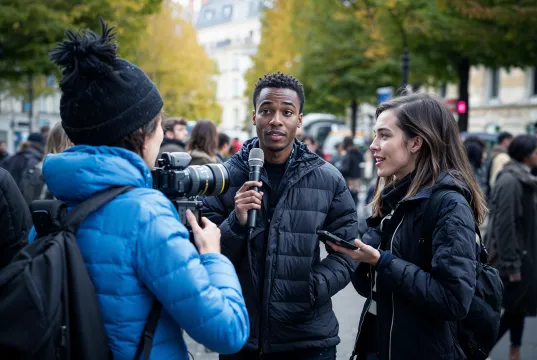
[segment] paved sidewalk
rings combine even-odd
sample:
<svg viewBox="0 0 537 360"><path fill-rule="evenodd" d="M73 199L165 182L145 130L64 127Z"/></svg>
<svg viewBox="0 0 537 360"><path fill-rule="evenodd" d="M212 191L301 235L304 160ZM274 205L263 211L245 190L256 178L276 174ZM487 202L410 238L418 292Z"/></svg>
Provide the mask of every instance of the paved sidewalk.
<svg viewBox="0 0 537 360"><path fill-rule="evenodd" d="M522 344L521 353L521 360L537 360L537 318L534 317L530 318L526 318L524 333ZM491 360L507 360L510 343L509 338L509 333L507 333L501 340L493 351L491 355Z"/></svg>

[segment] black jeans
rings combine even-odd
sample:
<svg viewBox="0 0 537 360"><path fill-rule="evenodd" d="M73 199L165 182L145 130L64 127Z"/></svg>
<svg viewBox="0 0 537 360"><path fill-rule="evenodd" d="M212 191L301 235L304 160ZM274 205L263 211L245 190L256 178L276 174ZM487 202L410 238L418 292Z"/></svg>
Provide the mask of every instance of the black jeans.
<svg viewBox="0 0 537 360"><path fill-rule="evenodd" d="M522 338L523 332L524 327L525 315L520 313L515 312L511 312L505 311L500 320L500 327L497 342L501 341L500 340L507 331L510 331L510 339L512 347L520 347L522 342Z"/></svg>
<svg viewBox="0 0 537 360"><path fill-rule="evenodd" d="M219 360L257 360L261 359L266 360L336 360L336 346L333 347L325 348L307 349L283 352L264 354L254 351L240 351L239 353L228 355L219 355Z"/></svg>

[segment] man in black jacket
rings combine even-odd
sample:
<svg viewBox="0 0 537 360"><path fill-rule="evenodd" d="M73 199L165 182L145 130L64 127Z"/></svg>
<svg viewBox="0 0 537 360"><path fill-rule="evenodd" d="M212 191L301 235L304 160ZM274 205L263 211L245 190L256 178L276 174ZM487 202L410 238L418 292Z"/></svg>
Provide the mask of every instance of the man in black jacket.
<svg viewBox="0 0 537 360"><path fill-rule="evenodd" d="M188 136L187 125L187 121L182 118L175 118L171 117L173 118L168 118L163 122L164 138L162 142L158 157L157 159L160 158L163 152L184 152L186 147L186 141Z"/></svg>
<svg viewBox="0 0 537 360"><path fill-rule="evenodd" d="M317 230L324 229L345 240L354 239L359 231L354 202L339 171L309 150L305 144L295 140L296 129L301 126L304 97L303 86L294 78L281 73L264 75L256 85L253 96L254 109L253 120L258 137L246 142L240 151L224 164L229 171L231 184L228 192L222 196L204 198L204 215L221 227L222 252L235 264L250 316L251 331L249 341L241 352L231 355L220 355L221 359L267 359L336 359L336 346L339 342L338 323L332 308L331 297L346 286L355 267L349 257L331 253L321 261ZM265 161L260 183L249 182L248 152L256 146L264 151ZM246 226L248 209L258 209L257 225L249 240ZM258 194L249 188L258 185L261 190Z"/></svg>
<svg viewBox="0 0 537 360"><path fill-rule="evenodd" d="M28 145L20 150L7 161L5 169L8 170L16 184L20 187L23 180L27 178L30 170L34 168L37 164L43 160L44 152L44 139L41 133L31 133L28 138Z"/></svg>

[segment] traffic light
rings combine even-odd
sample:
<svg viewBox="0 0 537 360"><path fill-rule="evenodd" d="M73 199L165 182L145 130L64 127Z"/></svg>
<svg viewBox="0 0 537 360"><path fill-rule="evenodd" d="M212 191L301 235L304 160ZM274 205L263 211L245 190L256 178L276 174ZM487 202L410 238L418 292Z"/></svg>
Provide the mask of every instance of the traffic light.
<svg viewBox="0 0 537 360"><path fill-rule="evenodd" d="M458 101L457 106L457 112L460 114L465 114L467 110L466 102L464 101Z"/></svg>

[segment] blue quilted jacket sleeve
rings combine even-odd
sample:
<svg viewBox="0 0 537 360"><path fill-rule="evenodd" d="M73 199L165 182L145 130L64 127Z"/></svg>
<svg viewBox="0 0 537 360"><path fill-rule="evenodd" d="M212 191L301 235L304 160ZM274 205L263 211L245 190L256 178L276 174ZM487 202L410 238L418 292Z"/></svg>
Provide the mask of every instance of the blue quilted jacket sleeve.
<svg viewBox="0 0 537 360"><path fill-rule="evenodd" d="M200 256L190 241L185 227L179 222L176 210L163 195L159 200L144 208L142 215L144 226L139 232L134 266L140 278L162 304L164 308L171 316L194 340L219 353L234 353L240 350L247 341L249 334L249 321L240 284L232 264L225 256L215 253L208 253Z"/></svg>

